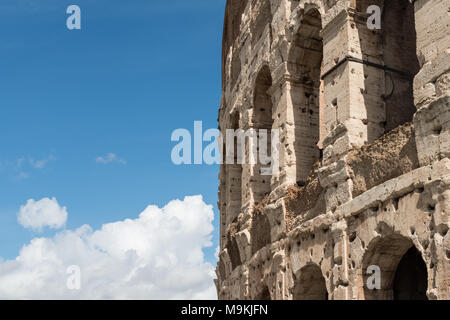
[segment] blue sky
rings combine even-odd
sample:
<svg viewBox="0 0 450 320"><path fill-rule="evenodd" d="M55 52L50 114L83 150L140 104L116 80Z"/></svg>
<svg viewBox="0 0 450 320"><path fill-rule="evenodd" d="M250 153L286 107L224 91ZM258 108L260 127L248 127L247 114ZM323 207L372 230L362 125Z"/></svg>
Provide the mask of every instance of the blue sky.
<svg viewBox="0 0 450 320"><path fill-rule="evenodd" d="M36 237L36 233L25 229L17 223L17 211L28 200L54 196L69 213L66 229L75 229L87 223L95 229L106 223L135 218L150 204L163 206L173 199L202 194L207 204L214 205L215 217L214 225L218 226L219 220L217 208L218 166L176 166L171 162L170 153L174 144L170 140L171 132L178 128L192 129L195 120L202 120L204 128L216 128L221 84L221 42L225 0L174 0L169 2L161 0L1 0L0 7L0 255L3 259L14 259L23 245ZM71 4L78 4L82 11L82 31L66 29L66 8ZM127 162L97 163L96 158L112 153ZM217 227L214 233L214 245L206 251L208 261L214 262L214 252L219 240ZM54 232L48 230L38 235L51 237Z"/></svg>

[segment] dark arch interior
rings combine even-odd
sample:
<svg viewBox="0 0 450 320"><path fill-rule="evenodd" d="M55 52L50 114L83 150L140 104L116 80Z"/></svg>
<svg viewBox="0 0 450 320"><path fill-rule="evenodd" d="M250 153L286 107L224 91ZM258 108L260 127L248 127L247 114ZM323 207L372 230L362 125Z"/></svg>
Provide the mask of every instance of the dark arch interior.
<svg viewBox="0 0 450 320"><path fill-rule="evenodd" d="M315 265L308 265L300 270L299 276L296 280L294 288L293 295L294 300L328 300L328 294L326 286L325 278L323 277L321 269Z"/></svg>
<svg viewBox="0 0 450 320"><path fill-rule="evenodd" d="M427 268L418 250L413 246L403 257L397 268L393 284L394 300L428 300L426 293L427 289Z"/></svg>
<svg viewBox="0 0 450 320"><path fill-rule="evenodd" d="M273 116L273 107L272 98L268 91L272 86L272 79L270 70L268 66L263 66L258 75L255 82L255 86L253 106L252 124L252 128L256 130L258 137L261 137L262 131L260 130L265 130L267 139L266 138L267 143L265 146L259 145L258 151L266 150L266 157L270 157L271 153L271 134L274 121ZM262 201L266 194L270 193L271 189L271 177L266 175L261 175L261 166L267 167L271 164L263 164L259 160L252 170L252 175L249 187L251 191L254 205L258 204ZM260 144L262 140L258 140ZM261 150L262 146L265 148Z"/></svg>
<svg viewBox="0 0 450 320"><path fill-rule="evenodd" d="M371 143L386 133L405 123L412 121L413 116L416 111L414 100L413 85L414 78L421 68L417 57L415 19L414 4L407 0L357 0L357 9L361 14L365 14L368 7L375 4L381 8L381 25L379 30L369 30L365 22L357 24L359 39L363 60L374 62L377 65L363 65L364 78L364 89L361 94L364 102L366 115L367 135L368 142Z"/></svg>
<svg viewBox="0 0 450 320"><path fill-rule="evenodd" d="M386 91L384 96L386 115L385 133L404 123L411 121L416 110L414 103L413 86L414 76L419 72L420 68L416 53L416 38L414 4L407 0L385 0L382 16L381 31L381 41L384 64L390 68L404 72L405 76L397 72L385 72Z"/></svg>
<svg viewBox="0 0 450 320"><path fill-rule="evenodd" d="M272 85L272 79L269 67L264 65L260 71L256 79L255 86L254 100L253 121L253 127L261 129L266 129L271 130L273 123L272 109L273 109L272 101L271 97L268 92Z"/></svg>
<svg viewBox="0 0 450 320"><path fill-rule="evenodd" d="M363 264L364 296L366 300L427 300L426 294L428 282L427 268L420 253L410 240L399 235L393 235L385 238L376 240L369 248L364 257ZM379 267L381 274L381 289L369 289L367 285L368 280L371 275L366 270L371 266L375 266Z"/></svg>
<svg viewBox="0 0 450 320"><path fill-rule="evenodd" d="M233 164L226 164L226 170L227 182L226 180L227 192L228 198L226 204L226 217L227 225L234 221L241 211L242 205L242 165L238 163L237 142L235 138L234 145L234 159ZM240 117L239 112L234 112L231 117L231 128L229 129L238 130L239 129ZM227 153L225 145L225 155Z"/></svg>
<svg viewBox="0 0 450 320"><path fill-rule="evenodd" d="M320 159L321 137L325 135L325 126L320 123L324 121L323 113L325 105L324 94L324 86L321 76L323 68L323 40L321 36L322 25L320 12L316 9L311 9L304 14L297 34L294 39L292 48L289 53L289 59L288 68L292 79L291 84L291 95L295 124L295 144L294 144L296 163L296 179L299 185L303 185L308 177L315 162Z"/></svg>
<svg viewBox="0 0 450 320"><path fill-rule="evenodd" d="M265 286L261 292L255 297L255 300L259 300L266 301L272 300L271 297L270 292L267 286Z"/></svg>

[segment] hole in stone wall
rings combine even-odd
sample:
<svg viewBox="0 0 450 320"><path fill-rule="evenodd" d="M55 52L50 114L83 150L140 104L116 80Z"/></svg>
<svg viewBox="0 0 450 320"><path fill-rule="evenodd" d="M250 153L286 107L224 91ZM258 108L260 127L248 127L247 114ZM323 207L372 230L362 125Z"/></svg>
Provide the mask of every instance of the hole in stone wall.
<svg viewBox="0 0 450 320"><path fill-rule="evenodd" d="M399 208L399 198L395 198L393 201L394 208L397 212Z"/></svg>
<svg viewBox="0 0 450 320"><path fill-rule="evenodd" d="M255 300L266 301L272 300L271 299L271 295L268 287L266 286L265 286L260 293L256 295Z"/></svg>
<svg viewBox="0 0 450 320"><path fill-rule="evenodd" d="M442 131L442 126L440 125L437 126L433 128L433 133L436 135L440 135Z"/></svg>
<svg viewBox="0 0 450 320"><path fill-rule="evenodd" d="M382 10L381 30L368 31L366 23L356 24L359 31L360 46L364 59L387 67L385 70L368 65L363 66L364 75L369 77L364 80L364 93L362 97L367 116L367 139L370 144L384 134L407 122L411 122L416 111L413 92L413 81L420 68L416 52L417 35L416 34L414 5L408 0L378 1L378 4ZM370 0L357 0L358 12L366 12L368 6L375 4ZM380 79L383 84L380 88Z"/></svg>
<svg viewBox="0 0 450 320"><path fill-rule="evenodd" d="M445 237L447 234L449 230L449 228L447 224L441 224L437 226L437 230L439 234L443 237Z"/></svg>
<svg viewBox="0 0 450 320"><path fill-rule="evenodd" d="M332 105L333 107L337 107L338 105L338 99L336 98L335 97L332 101Z"/></svg>

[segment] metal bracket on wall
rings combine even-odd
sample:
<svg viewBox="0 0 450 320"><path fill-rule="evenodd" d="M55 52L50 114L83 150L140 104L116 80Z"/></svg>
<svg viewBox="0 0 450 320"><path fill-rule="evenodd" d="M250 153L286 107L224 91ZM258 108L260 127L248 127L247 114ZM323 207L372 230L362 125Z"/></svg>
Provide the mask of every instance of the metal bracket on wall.
<svg viewBox="0 0 450 320"><path fill-rule="evenodd" d="M323 80L330 74L346 62L353 62L362 64L366 65L386 71L397 73L403 76L407 77L411 79L414 79L414 75L411 74L407 72L389 67L365 60L353 57L349 55L347 55L342 59L334 66L320 77Z"/></svg>

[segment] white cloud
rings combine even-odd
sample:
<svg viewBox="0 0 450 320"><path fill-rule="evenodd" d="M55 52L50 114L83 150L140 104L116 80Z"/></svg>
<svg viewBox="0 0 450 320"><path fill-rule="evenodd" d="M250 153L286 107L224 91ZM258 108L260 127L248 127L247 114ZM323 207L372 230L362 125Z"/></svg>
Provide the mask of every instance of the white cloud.
<svg viewBox="0 0 450 320"><path fill-rule="evenodd" d="M21 206L18 216L18 221L23 227L31 229L35 231L42 231L45 227L49 227L53 229L58 229L63 227L66 223L68 214L67 215L66 207L61 207L55 198L49 199L48 197L36 202L33 198L27 201L26 205Z"/></svg>
<svg viewBox="0 0 450 320"><path fill-rule="evenodd" d="M105 156L100 156L96 158L96 162L99 163L105 164L114 163L126 164L126 161L123 159L118 157L116 154L112 153L109 153Z"/></svg>
<svg viewBox="0 0 450 320"><path fill-rule="evenodd" d="M29 178L29 174L26 172L21 172L15 176L15 179L18 180L24 180Z"/></svg>
<svg viewBox="0 0 450 320"><path fill-rule="evenodd" d="M0 299L194 299L217 299L213 278L213 266L205 260L203 249L212 245L211 240L213 229L213 208L205 203L200 195L179 200L172 201L163 208L149 206L136 218L103 225L99 230L93 230L87 225L75 230L68 230L57 233L53 238L36 238L22 248L17 259L0 263ZM81 290L69 290L66 285L68 277L67 268L73 265L79 266L81 271Z"/></svg>
<svg viewBox="0 0 450 320"><path fill-rule="evenodd" d="M55 161L56 157L52 154L38 159L31 157L21 157L14 160L0 160L0 174L3 171L9 173L12 179L18 181L25 180L31 177L30 171L36 172L45 168L51 161Z"/></svg>
<svg viewBox="0 0 450 320"><path fill-rule="evenodd" d="M219 259L220 247L221 246L217 246L215 251L215 255L214 255L217 260Z"/></svg>
<svg viewBox="0 0 450 320"><path fill-rule="evenodd" d="M32 167L36 169L42 169L46 166L48 162L55 160L55 157L52 155L49 156L45 158L37 160L33 158L29 159L29 162ZM18 159L21 161L23 161L23 159Z"/></svg>

